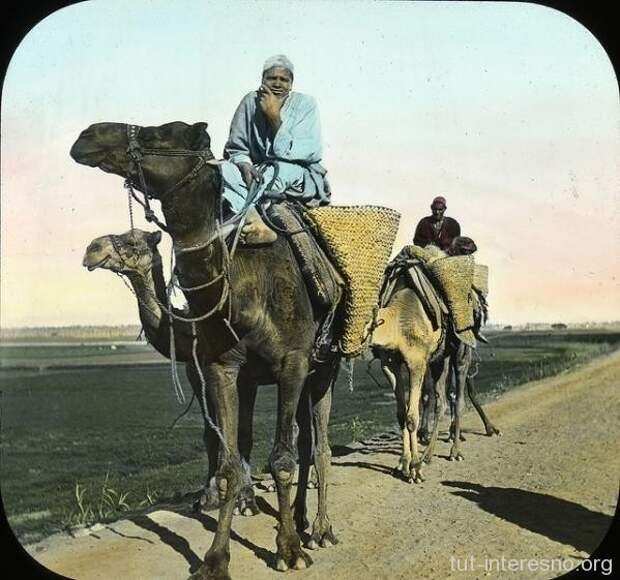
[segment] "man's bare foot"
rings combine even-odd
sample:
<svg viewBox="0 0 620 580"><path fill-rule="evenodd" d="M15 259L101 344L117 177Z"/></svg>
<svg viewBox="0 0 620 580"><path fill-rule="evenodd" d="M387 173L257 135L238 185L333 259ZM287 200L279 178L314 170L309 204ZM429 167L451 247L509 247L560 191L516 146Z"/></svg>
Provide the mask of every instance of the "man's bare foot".
<svg viewBox="0 0 620 580"><path fill-rule="evenodd" d="M251 207L248 211L245 225L242 227L240 239L243 244L248 245L271 244L278 238L276 232L269 228L262 219L255 207Z"/></svg>

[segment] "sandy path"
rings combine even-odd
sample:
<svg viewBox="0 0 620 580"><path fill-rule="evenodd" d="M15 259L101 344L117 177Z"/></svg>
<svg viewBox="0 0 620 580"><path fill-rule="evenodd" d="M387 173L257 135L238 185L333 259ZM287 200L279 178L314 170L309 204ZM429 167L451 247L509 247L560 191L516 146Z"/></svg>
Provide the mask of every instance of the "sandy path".
<svg viewBox="0 0 620 580"><path fill-rule="evenodd" d="M466 417L467 440L463 445L465 462L447 462L448 444L440 442L423 484L410 486L390 474L398 459L398 442L393 436L378 437L333 460L330 516L340 540L338 546L311 552L315 564L306 570L288 574L299 580L332 578L362 580L378 578L555 578L563 560L565 568L594 551L609 527L616 503L620 470L620 395L617 387L620 375L620 351L573 371L513 390L486 407L492 420L505 434L500 438L485 438L478 418L470 412ZM74 579L184 579L200 562L215 530L215 513L204 516L160 510L130 521L125 520L106 526L95 526L76 539L60 534L27 548L47 568ZM275 494L259 493L261 514L253 518L235 517L230 570L234 578L259 580L284 577L271 567L275 544ZM315 492L310 492L310 515L315 511Z"/></svg>

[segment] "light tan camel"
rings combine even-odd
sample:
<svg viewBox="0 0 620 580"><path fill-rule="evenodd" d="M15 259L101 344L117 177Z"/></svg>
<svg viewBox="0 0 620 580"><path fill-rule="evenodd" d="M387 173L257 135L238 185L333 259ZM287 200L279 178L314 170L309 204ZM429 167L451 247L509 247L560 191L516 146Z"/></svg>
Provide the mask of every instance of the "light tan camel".
<svg viewBox="0 0 620 580"><path fill-rule="evenodd" d="M451 408L453 412L450 432L453 442L449 456L450 460L463 460L463 455L460 450L461 434L461 416L464 403L465 387L485 425L487 436L500 433L488 420L477 400L473 380L468 374L472 360L473 348L446 337L446 333L440 328L434 329L418 295L400 275L389 301L378 313L379 324L373 331L370 346L376 357L380 359L382 369L395 392L397 407L397 416L403 439L403 449L397 470L408 482L423 482L422 463L431 461L438 434L439 420L445 410L445 397L447 380L451 371L455 373L456 399ZM427 447L422 455L419 451L417 433L421 426L420 404L425 375L429 373L430 395L429 400L436 402L433 427ZM408 370L408 382L404 381L401 372L403 364Z"/></svg>
<svg viewBox="0 0 620 580"><path fill-rule="evenodd" d="M423 482L422 465L428 454L430 443L424 455L420 455L418 448L417 431L420 425L420 400L425 373L430 364L435 392L437 400L441 400L441 394L445 389L445 383L448 372L448 359L442 356L436 357L438 361L431 363L432 355L444 349L444 339L442 329L434 329L415 291L407 286L401 278L398 283L387 305L380 310L377 317L381 324L374 329L369 346L381 362L382 369L394 389L397 405L397 416L401 430L403 442L402 454L397 469L408 482ZM408 386L403 381L401 375L402 363L406 366L409 376ZM431 443L437 436L437 428L433 428Z"/></svg>
<svg viewBox="0 0 620 580"><path fill-rule="evenodd" d="M214 475L217 464L218 438L206 419L206 412L213 413L211 406L203 389L193 355L193 337L191 325L173 318L173 354L171 348L170 315L163 309L168 302L161 255L157 247L161 239L161 232L146 232L139 229L134 229L119 235L110 234L96 238L88 245L82 264L90 270L105 269L127 277L137 301L140 319L148 342L161 354L170 360L172 354L177 362L185 363L186 374L195 396L199 402L204 422L204 441L208 457L209 468L204 491L196 506L202 511L216 509L220 503ZM248 516L259 514L251 479L250 466L251 434L244 429L239 433L239 445L244 471L244 484L237 501L236 513ZM240 412L251 415L254 397L249 400L241 395ZM173 307L171 312L180 316L187 314ZM241 421L239 425L251 426L251 416L247 420Z"/></svg>

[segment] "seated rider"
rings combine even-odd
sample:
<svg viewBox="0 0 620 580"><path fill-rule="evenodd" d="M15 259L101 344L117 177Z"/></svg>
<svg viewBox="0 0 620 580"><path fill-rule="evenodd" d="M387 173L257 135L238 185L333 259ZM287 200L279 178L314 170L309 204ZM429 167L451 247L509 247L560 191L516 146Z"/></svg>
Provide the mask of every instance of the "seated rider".
<svg viewBox="0 0 620 580"><path fill-rule="evenodd" d="M449 248L454 238L460 236L460 225L456 220L450 217L444 216L445 211L447 207L445 197L439 196L434 198L431 204L432 215L422 218L417 225L414 236L413 243L418 246L425 247L431 244L436 246L445 251Z"/></svg>
<svg viewBox="0 0 620 580"><path fill-rule="evenodd" d="M274 242L277 236L262 220L254 204L263 196L274 199L293 198L308 206L328 205L331 196L325 170L320 163L322 154L320 120L316 102L311 96L292 91L293 75L293 65L285 55L277 55L267 59L263 67L262 84L258 90L250 92L243 98L232 119L229 138L224 149L225 162L221 165L223 181L223 197L228 201L233 212L237 213L249 205L245 225L242 229L241 238L245 244L257 244ZM247 199L250 191L254 194L251 200Z"/></svg>

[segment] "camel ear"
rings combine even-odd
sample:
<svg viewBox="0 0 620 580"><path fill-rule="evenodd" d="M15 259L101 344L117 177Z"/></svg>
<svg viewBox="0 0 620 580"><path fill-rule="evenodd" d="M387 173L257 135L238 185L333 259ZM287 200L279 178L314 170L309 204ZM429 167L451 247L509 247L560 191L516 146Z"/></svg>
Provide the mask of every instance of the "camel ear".
<svg viewBox="0 0 620 580"><path fill-rule="evenodd" d="M148 241L150 246L153 247L157 246L160 241L162 236L161 231L156 231L148 234Z"/></svg>
<svg viewBox="0 0 620 580"><path fill-rule="evenodd" d="M210 137L207 132L207 128L208 124L205 122L198 122L193 124L191 128L191 138L192 144L191 148L195 150L205 149L210 147Z"/></svg>

